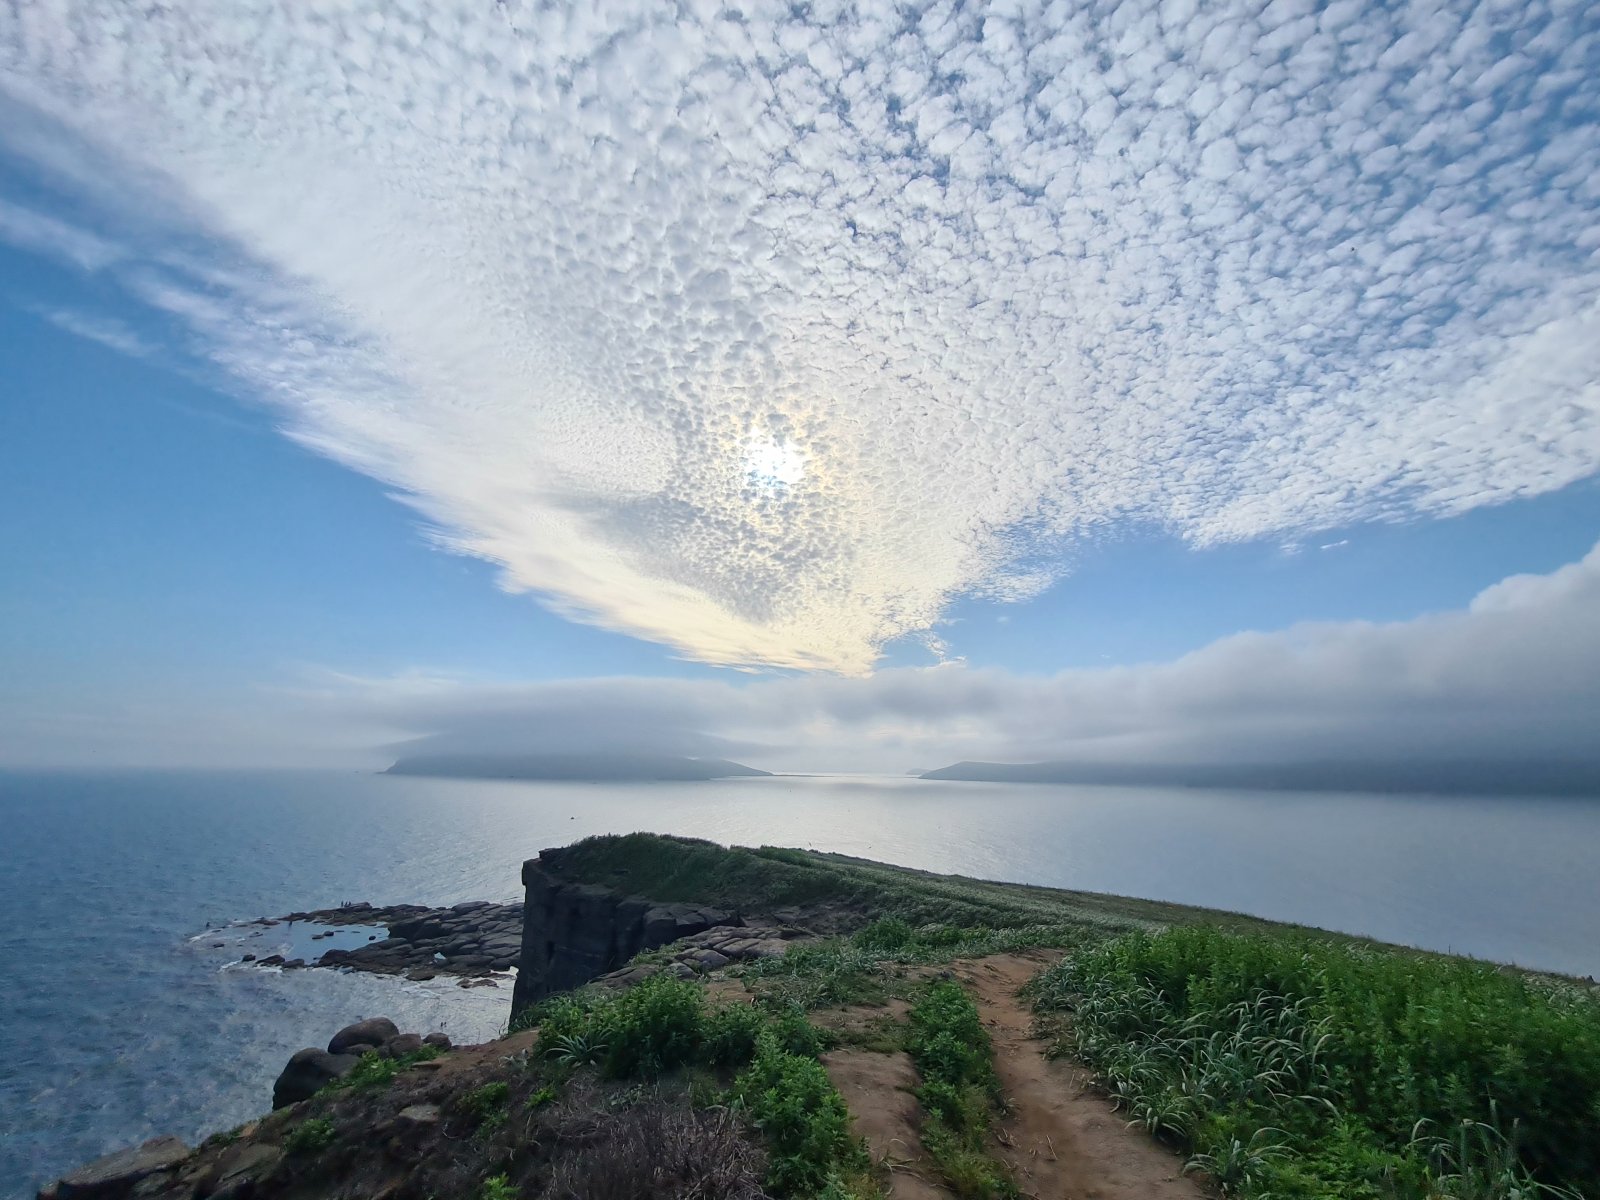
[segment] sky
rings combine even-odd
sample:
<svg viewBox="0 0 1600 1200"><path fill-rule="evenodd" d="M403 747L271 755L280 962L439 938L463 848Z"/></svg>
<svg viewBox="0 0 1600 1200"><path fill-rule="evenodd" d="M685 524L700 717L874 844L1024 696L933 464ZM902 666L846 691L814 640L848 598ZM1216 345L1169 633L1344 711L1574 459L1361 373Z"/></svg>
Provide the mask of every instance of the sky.
<svg viewBox="0 0 1600 1200"><path fill-rule="evenodd" d="M585 744L731 754L777 770L907 770L965 758L1204 761L1430 756L1593 757L1600 733L1600 9L1574 3L647 3L134 4L111 0L0 0L0 765L375 765L409 741L518 750Z"/></svg>

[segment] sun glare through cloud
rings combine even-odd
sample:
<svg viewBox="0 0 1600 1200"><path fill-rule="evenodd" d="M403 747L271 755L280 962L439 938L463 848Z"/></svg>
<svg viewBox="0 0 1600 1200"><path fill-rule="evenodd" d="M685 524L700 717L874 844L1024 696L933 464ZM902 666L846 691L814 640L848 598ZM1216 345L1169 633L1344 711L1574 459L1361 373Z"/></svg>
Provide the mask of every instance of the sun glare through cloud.
<svg viewBox="0 0 1600 1200"><path fill-rule="evenodd" d="M760 487L781 491L800 481L806 470L805 455L796 447L773 441L759 441L750 445L746 457L746 468L749 479Z"/></svg>
<svg viewBox="0 0 1600 1200"><path fill-rule="evenodd" d="M1123 528L1159 529L1199 547L1246 539L1298 545L1348 523L1448 515L1564 487L1600 463L1600 271L1593 214L1600 199L1592 5L1535 2L1509 27L1489 7L1126 3L1067 5L690 4L350 3L335 8L244 0L197 22L178 6L66 0L0 7L0 80L11 139L51 177L91 178L152 214L136 233L14 205L0 211L0 235L104 276L192 334L192 340L303 444L385 482L423 513L441 544L496 564L508 589L535 593L563 614L655 641L699 662L865 672L894 638L925 635L958 597L1029 598L1059 575L1063 545Z"/></svg>

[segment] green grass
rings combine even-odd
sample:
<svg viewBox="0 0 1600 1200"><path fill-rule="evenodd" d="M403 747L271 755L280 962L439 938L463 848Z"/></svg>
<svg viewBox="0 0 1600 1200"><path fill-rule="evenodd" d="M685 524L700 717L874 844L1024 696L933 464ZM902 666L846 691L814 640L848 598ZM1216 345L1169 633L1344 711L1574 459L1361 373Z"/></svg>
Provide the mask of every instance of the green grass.
<svg viewBox="0 0 1600 1200"><path fill-rule="evenodd" d="M418 1063L439 1057L440 1051L434 1046L427 1045L397 1058L390 1058L373 1051L366 1052L348 1074L326 1084L319 1094L342 1090L371 1091L386 1089L401 1072Z"/></svg>
<svg viewBox="0 0 1600 1200"><path fill-rule="evenodd" d="M999 1100L998 1082L993 1072L991 1044L972 999L959 984L949 981L932 984L911 1011L906 1045L923 1081L916 1093L926 1115L921 1139L953 1192L967 1200L1003 1200L1019 1195L1005 1168L987 1153L988 1132Z"/></svg>
<svg viewBox="0 0 1600 1200"><path fill-rule="evenodd" d="M808 1010L852 1004L879 1004L892 997L909 998L912 991L896 968L934 964L1044 946L1067 947L1080 945L1096 936L1073 924L1035 925L993 929L935 924L912 926L901 918L889 917L873 921L851 936L795 944L782 956L760 960L734 970L746 983L766 997Z"/></svg>
<svg viewBox="0 0 1600 1200"><path fill-rule="evenodd" d="M559 877L605 886L659 900L710 904L746 913L769 912L779 908L831 905L897 917L911 926L930 924L993 930L1030 926L1071 924L1083 928L1119 931L1186 914L1199 917L1202 911L1127 899L945 876L837 855L782 848L729 848L701 840L639 833L592 837L541 855L547 869Z"/></svg>
<svg viewBox="0 0 1600 1200"><path fill-rule="evenodd" d="M506 1081L496 1080L487 1083L462 1096L458 1102L460 1109L476 1121L476 1133L480 1136L490 1136L505 1125L509 1117L509 1105L510 1087Z"/></svg>
<svg viewBox="0 0 1600 1200"><path fill-rule="evenodd" d="M317 1154L329 1147L336 1139L336 1132L331 1122L324 1118L307 1118L294 1127L284 1139L284 1148L290 1155L307 1156Z"/></svg>
<svg viewBox="0 0 1600 1200"><path fill-rule="evenodd" d="M1070 1013L1070 1031L1058 1048L1079 1055L1099 1072L1109 1093L1138 1121L1186 1149L1230 1196L1341 1200L1483 1200L1600 1192L1600 1003L1574 987L1468 961L1371 947L1297 933L1237 934L1190 926L1152 935L1137 931L1079 951L1034 982L1035 1003L1044 1017Z"/></svg>
<svg viewBox="0 0 1600 1200"><path fill-rule="evenodd" d="M520 1194L517 1188L512 1185L507 1175L500 1174L485 1179L478 1193L478 1200L516 1200Z"/></svg>

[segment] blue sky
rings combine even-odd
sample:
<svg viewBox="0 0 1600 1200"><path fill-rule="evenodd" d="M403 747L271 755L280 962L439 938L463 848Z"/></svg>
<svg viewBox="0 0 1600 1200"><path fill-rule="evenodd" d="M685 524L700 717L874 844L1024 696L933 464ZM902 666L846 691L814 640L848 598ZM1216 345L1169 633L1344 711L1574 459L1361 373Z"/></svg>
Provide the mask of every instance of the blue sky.
<svg viewBox="0 0 1600 1200"><path fill-rule="evenodd" d="M1418 644L1500 581L1580 565L1600 538L1600 195L1588 166L1600 152L1600 19L1580 5L1526 5L1512 21L1470 8L1118 5L1082 11L852 5L837 14L609 6L555 21L524 6L439 5L424 26L404 6L354 5L338 19L245 3L206 26L105 2L0 8L0 702L11 718L0 761L326 761L489 712L532 713L587 680L685 684L707 699L693 732L805 759L853 711L870 712L847 767L964 750L1097 755L1194 745L1192 718L1148 711L1116 736L975 733L958 704L923 726L884 696L981 680L1052 681L1088 711L1079 683L1212 654L1239 633L1283 634L1286 656L1379 622ZM1286 747L1357 745L1352 729L1309 710ZM726 711L789 686L778 725L746 729ZM1417 672L1373 676L1371 715L1416 694ZM1530 652L1520 668L1552 703L1574 700ZM1554 583L1520 593L1532 606L1572 602ZM1581 620L1567 658L1590 652Z"/></svg>

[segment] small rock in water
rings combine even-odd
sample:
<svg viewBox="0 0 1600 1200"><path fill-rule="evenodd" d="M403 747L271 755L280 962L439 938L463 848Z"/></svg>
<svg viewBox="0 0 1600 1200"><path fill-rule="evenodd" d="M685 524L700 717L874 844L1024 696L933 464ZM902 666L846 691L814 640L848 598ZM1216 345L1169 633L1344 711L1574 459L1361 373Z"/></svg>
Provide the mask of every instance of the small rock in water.
<svg viewBox="0 0 1600 1200"><path fill-rule="evenodd" d="M242 956L241 962L250 962L255 961L256 957L253 953L247 953Z"/></svg>

